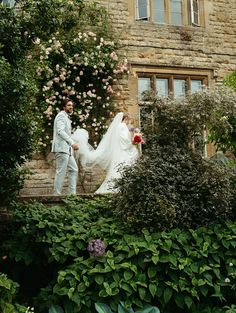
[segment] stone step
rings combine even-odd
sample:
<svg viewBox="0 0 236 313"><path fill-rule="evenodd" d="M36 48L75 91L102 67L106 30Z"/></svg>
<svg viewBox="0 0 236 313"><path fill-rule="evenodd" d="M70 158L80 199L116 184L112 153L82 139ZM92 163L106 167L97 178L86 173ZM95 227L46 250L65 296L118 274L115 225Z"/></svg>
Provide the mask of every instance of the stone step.
<svg viewBox="0 0 236 313"><path fill-rule="evenodd" d="M63 203L63 199L67 198L69 196L65 195L58 196L48 195L28 195L26 196L21 196L17 199L21 202L36 201L38 201L37 202L49 205L54 204ZM74 196L78 197L89 198L93 198L95 194L91 193L79 193Z"/></svg>
<svg viewBox="0 0 236 313"><path fill-rule="evenodd" d="M34 160L26 163L24 167L28 170L30 174L28 174L26 179L24 183L24 188L20 191L20 196L51 196L53 192L53 188L55 173L55 162L53 154L47 155L49 156L35 155ZM77 193L92 193L99 187L102 182L105 173L101 169L95 168L91 171L84 172L81 170L79 170L78 184L77 189ZM66 178L64 183L63 194L67 194L68 184L68 179Z"/></svg>

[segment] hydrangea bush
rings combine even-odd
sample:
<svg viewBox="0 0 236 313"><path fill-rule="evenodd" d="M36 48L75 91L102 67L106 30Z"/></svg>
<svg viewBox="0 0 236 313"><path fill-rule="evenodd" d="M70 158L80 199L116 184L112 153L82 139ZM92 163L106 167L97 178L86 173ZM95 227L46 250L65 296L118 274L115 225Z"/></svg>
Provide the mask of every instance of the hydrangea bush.
<svg viewBox="0 0 236 313"><path fill-rule="evenodd" d="M92 256L96 257L103 256L105 253L105 246L104 242L100 239L94 239L90 241L88 246L87 249L91 257Z"/></svg>

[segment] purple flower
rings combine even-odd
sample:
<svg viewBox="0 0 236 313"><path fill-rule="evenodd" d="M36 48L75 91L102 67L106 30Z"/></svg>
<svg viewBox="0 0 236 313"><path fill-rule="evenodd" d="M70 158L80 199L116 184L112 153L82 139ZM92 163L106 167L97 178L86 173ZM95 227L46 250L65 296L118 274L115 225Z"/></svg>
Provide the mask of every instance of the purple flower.
<svg viewBox="0 0 236 313"><path fill-rule="evenodd" d="M88 246L87 249L90 254L90 256L103 256L105 253L105 246L104 242L100 239L95 239L90 241Z"/></svg>

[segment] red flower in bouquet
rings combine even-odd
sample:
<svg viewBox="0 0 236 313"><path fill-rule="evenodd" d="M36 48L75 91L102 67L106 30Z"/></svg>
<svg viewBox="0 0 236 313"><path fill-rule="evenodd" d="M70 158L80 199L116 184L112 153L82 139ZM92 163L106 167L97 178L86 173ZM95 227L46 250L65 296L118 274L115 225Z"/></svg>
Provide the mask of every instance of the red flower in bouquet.
<svg viewBox="0 0 236 313"><path fill-rule="evenodd" d="M133 144L144 144L145 143L143 139L141 134L139 133L134 133L132 141Z"/></svg>

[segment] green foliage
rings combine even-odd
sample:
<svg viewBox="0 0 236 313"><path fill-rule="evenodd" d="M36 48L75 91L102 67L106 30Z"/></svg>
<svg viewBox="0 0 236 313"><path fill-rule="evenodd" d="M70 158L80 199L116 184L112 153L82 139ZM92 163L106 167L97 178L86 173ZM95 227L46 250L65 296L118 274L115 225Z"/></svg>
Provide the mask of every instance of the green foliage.
<svg viewBox="0 0 236 313"><path fill-rule="evenodd" d="M27 45L27 43L24 37L23 31L20 20L16 14L15 14L14 10L9 8L0 6L0 56L4 57L10 64L16 64L24 57Z"/></svg>
<svg viewBox="0 0 236 313"><path fill-rule="evenodd" d="M31 155L34 148L34 138L33 134L36 126L32 121L32 111L29 105L29 98L36 91L36 87L30 80L27 71L21 68L15 69L1 57L0 59L0 69L1 73L0 84L1 109L0 120L0 130L1 134L0 143L1 150L0 155L0 201L2 205L15 197L15 196L22 186L24 175L24 171L19 166L23 164Z"/></svg>
<svg viewBox="0 0 236 313"><path fill-rule="evenodd" d="M125 299L126 305L134 305L140 307L143 302L151 303L157 301L164 312L174 312L170 309L177 305L179 312L198 312L204 299L205 306L227 301L234 301L235 273L231 280L225 280L225 269L229 274L230 268L229 264L234 257L235 235L231 234L230 244L225 238L219 241L217 237L221 230L216 227L209 230L205 228L185 233L174 231L170 233L155 234L151 235L146 231L143 236L136 236L126 235L107 252L104 259L95 260L79 258L73 265L64 270L60 271L53 291L68 304L68 300L77 304L81 311L90 312L91 300L98 301L101 297L115 309L118 299ZM230 247L232 242L230 259L225 259L225 255L220 253L220 249L226 250L223 245ZM205 300L208 295L209 300Z"/></svg>
<svg viewBox="0 0 236 313"><path fill-rule="evenodd" d="M101 197L89 199L79 199L71 197L61 206L45 207L40 204L17 204L14 209L14 219L15 230L4 243L4 255L8 255L8 260L15 260L16 266L23 261L41 273L45 272L45 265L52 268L47 284L43 283L38 279L39 288L44 287L36 298L35 305L39 312L44 312L52 305L56 304L62 307L66 313L94 313L94 303L99 302L106 303L113 311L117 310L118 303L123 300L126 307L132 307L136 310L142 309L145 303L159 307L162 312L173 313L224 312L221 307L235 303L236 277L235 273L236 263L235 255L236 239L236 224L231 222L199 228L195 230L182 231L177 229L167 232L159 232L151 233L144 229L139 235L127 230L113 215L109 209L111 199ZM90 257L86 249L90 239L100 238L106 243L106 254L101 257Z"/></svg>
<svg viewBox="0 0 236 313"><path fill-rule="evenodd" d="M231 88L235 91L236 91L236 71L233 72L227 75L225 79L224 78L224 83L225 85L230 87Z"/></svg>
<svg viewBox="0 0 236 313"><path fill-rule="evenodd" d="M14 282L8 278L7 277L6 275L0 272L0 307L1 313L25 313L27 308L13 303L17 290L19 286L16 282Z"/></svg>
<svg viewBox="0 0 236 313"><path fill-rule="evenodd" d="M52 305L49 309L48 313L64 313L64 310L62 309L63 308L57 305Z"/></svg>
<svg viewBox="0 0 236 313"><path fill-rule="evenodd" d="M231 307L227 306L224 307L224 309L226 309L225 313L236 313L236 305L232 305Z"/></svg>
<svg viewBox="0 0 236 313"><path fill-rule="evenodd" d="M169 99L157 98L150 96L148 104L142 110L143 118L143 130L146 135L146 145L143 150L143 154L139 161L130 168L125 169L121 178L117 183L120 192L114 199L114 205L116 213L126 224L137 229L144 227L154 230L176 227L185 228L201 226L216 222L222 219L230 218L234 215L235 207L235 190L234 186L235 174L223 167L208 161L202 157L202 149L198 147L197 141L205 127L210 131L212 141L221 132L218 143L219 148L223 146L223 137L230 133L231 127L226 118L235 111L236 94L228 90L222 89L213 91L206 90L192 95L185 99ZM202 142L203 147L206 142ZM234 144L231 140L230 145Z"/></svg>
<svg viewBox="0 0 236 313"><path fill-rule="evenodd" d="M37 114L37 119L42 122L42 126L45 131L39 142L42 146L49 146L52 134L52 121L61 106L62 99L66 97L72 99L75 104L72 120L73 127L77 126L85 128L89 130L91 136L95 142L100 138L104 131L104 123L114 109L113 96L114 98L114 92L112 88L113 82L120 75L127 71L127 64L121 61L116 52L118 45L112 29L109 16L106 10L93 4L82 5L75 1L65 1L59 1L55 20L60 24L54 26L52 31L44 37L39 30L35 30L34 39L35 46L29 55L35 67L41 92L38 97ZM39 8L36 6L30 14L36 18L43 19L39 12ZM56 5L58 1L54 0L46 4L46 6ZM45 0L40 3L41 10L45 10L43 3L48 2ZM28 35L33 37L29 30ZM54 6L50 9L54 12ZM51 14L49 9L46 13ZM33 21L33 25L38 24Z"/></svg>
<svg viewBox="0 0 236 313"><path fill-rule="evenodd" d="M16 261L22 261L28 264L34 262L34 254L42 242L46 249L41 251L48 259L49 262L53 262L64 263L75 258L82 256L85 252L89 242L92 239L100 238L102 239L108 236L108 240L113 233L121 237L124 230L121 223L114 219L108 209L110 201L109 198L96 198L89 200L85 198L69 197L65 202L65 207L58 206L54 206L49 209L45 206L39 203L34 203L17 204L14 208L14 218L17 225L25 224L13 236L12 241L8 241L8 246L14 247L11 257L14 257ZM20 239L21 245L17 245ZM109 242L104 241L108 246ZM85 255L89 256L88 251ZM7 244L3 243L4 247ZM49 256L47 249L49 249Z"/></svg>
<svg viewBox="0 0 236 313"><path fill-rule="evenodd" d="M234 153L235 146L234 121L232 118L236 113L235 105L236 97L236 93L229 88L224 87L216 89L206 89L195 93L183 99L155 98L152 94L146 96L149 101L149 105L145 107L147 123L144 123L144 131L146 136L151 139L154 136L161 146L172 142L181 148L192 148L197 152L194 143L196 137L201 136L202 132L207 129L208 133L206 141L214 143L218 149L224 151L229 149Z"/></svg>
<svg viewBox="0 0 236 313"><path fill-rule="evenodd" d="M79 23L81 16L81 12L83 8L83 0L70 1L60 0L42 0L38 1L30 0L20 0L19 4L21 8L21 12L20 13L25 20L24 25L28 37L33 39L37 37L41 38L43 40L47 40L51 35L59 30L64 31L64 32L69 30Z"/></svg>
<svg viewBox="0 0 236 313"><path fill-rule="evenodd" d="M22 187L25 173L19 168L27 159L31 158L32 152L49 148L50 140L52 136L52 119L58 111L63 98L71 97L77 105L73 119L73 126L87 127L94 139L98 139L104 131L104 124L114 108L112 83L116 76L123 73L126 69L126 65L120 63L119 59L115 52L117 46L110 24L110 18L106 10L92 3L85 5L82 0L42 0L38 1L30 0L19 0L17 10L0 5L0 68L1 72L0 85L1 108L0 123L1 138L0 143L1 150L0 161L0 203L5 203L15 196ZM58 78L60 83L55 83Z"/></svg>
<svg viewBox="0 0 236 313"><path fill-rule="evenodd" d="M227 172L224 168L204 160L197 155L173 145L160 146L154 142L149 147L144 156L131 168L126 169L118 183L120 193L115 196L113 201L116 213L130 228L134 227L138 230L145 226L153 231L173 228L171 227L190 228L205 225L225 219L230 217L232 213L232 207L231 202L232 194L229 176Z"/></svg>
<svg viewBox="0 0 236 313"><path fill-rule="evenodd" d="M98 32L86 31L82 31L77 28L63 36L60 32L56 34L45 43L39 44L37 48L40 59L36 71L39 78L42 91L42 95L38 108L39 120L43 118L45 130L47 131L48 141L42 138L42 143L50 142L51 137L52 121L61 106L62 99L66 97L70 98L75 103L74 112L72 116L72 125L87 128L95 138L100 134L104 132L104 126L105 118L109 118L110 114L114 107L113 103L111 100L114 92L112 88L113 82L118 73L123 73L126 67L120 65L116 51L116 44L107 37L101 37Z"/></svg>
<svg viewBox="0 0 236 313"><path fill-rule="evenodd" d="M131 227L135 226L137 230L143 227L148 227L154 230L176 227L186 228L209 224L231 216L232 212L232 208L231 197L232 199L230 180L225 169L219 167L183 150L177 148L173 146L168 146L162 147L158 145L153 145L149 150L148 154L141 159L140 162L124 172L122 178L119 182L119 186L121 193L114 198L114 202L116 214L125 221L125 223ZM175 152L173 155L173 148Z"/></svg>
<svg viewBox="0 0 236 313"><path fill-rule="evenodd" d="M160 311L157 307L149 306L144 306L146 307L141 310L140 308L138 311L135 311L131 308L127 308L125 307L123 302L122 302L118 304L118 310L114 312L123 313L160 313ZM112 311L110 307L103 303L95 303L95 307L97 312L100 313L112 313L115 311Z"/></svg>
<svg viewBox="0 0 236 313"><path fill-rule="evenodd" d="M231 126L231 131L228 137L225 141L226 141L226 148L232 149L233 152L236 156L236 138L235 140L236 132L236 118L234 113L233 115L232 111L228 119L228 120ZM226 77L223 84L231 88L236 92L236 71L235 71L226 76Z"/></svg>

